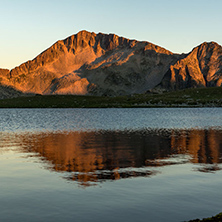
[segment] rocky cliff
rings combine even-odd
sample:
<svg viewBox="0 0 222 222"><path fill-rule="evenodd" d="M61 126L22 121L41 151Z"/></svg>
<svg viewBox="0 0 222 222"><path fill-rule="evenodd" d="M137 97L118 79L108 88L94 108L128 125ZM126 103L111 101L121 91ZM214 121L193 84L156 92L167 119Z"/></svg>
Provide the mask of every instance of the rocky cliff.
<svg viewBox="0 0 222 222"><path fill-rule="evenodd" d="M192 50L190 53L183 58L179 60L173 65L171 65L168 71L165 75L160 85L164 88L173 90L194 87L205 87L222 86L222 47L214 42L207 43L205 42Z"/></svg>
<svg viewBox="0 0 222 222"><path fill-rule="evenodd" d="M108 95L112 96L139 93L143 93L157 86L166 89L178 89L190 87L207 86L220 86L222 83L222 47L215 43L205 43L195 48L191 53L179 55L148 42L142 42L134 40L130 40L113 34L91 33L86 31L82 31L65 39L57 42L34 59L25 63L11 70L0 70L0 75L1 85L8 86L25 93L54 94L103 95Z"/></svg>
<svg viewBox="0 0 222 222"><path fill-rule="evenodd" d="M0 69L0 100L1 99L11 98L16 97L23 95L23 93L22 92L17 90L12 87L6 85L2 85L1 83L3 82L7 82L8 78L9 80L10 74L10 70L6 69Z"/></svg>

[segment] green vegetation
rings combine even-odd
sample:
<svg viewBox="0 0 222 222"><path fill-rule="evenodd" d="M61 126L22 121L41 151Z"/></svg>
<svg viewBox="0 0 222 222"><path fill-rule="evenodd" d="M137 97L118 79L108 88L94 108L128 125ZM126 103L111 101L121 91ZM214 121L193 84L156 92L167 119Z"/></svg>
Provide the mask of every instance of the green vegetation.
<svg viewBox="0 0 222 222"><path fill-rule="evenodd" d="M216 87L212 88L201 88L181 90L179 91L156 94L153 93L141 94L130 96L108 97L86 96L64 95L45 95L25 96L16 98L0 100L0 108L97 108L124 107L122 108L133 107L222 107L222 87Z"/></svg>
<svg viewBox="0 0 222 222"><path fill-rule="evenodd" d="M188 222L207 222L211 221L212 222L212 221L217 222L222 222L222 213L220 213L215 216L209 218L205 218L201 220L199 219L191 220Z"/></svg>

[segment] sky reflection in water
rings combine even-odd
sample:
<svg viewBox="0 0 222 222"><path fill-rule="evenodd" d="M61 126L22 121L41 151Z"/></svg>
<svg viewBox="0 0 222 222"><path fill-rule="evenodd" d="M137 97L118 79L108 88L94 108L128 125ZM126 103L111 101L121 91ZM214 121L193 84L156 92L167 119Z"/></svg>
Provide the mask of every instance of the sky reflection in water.
<svg viewBox="0 0 222 222"><path fill-rule="evenodd" d="M167 221L176 222L213 215L221 211L222 194L221 190L222 180L222 127L221 108L190 109L185 109L26 109L0 109L0 117L0 189L0 221L102 221L126 221L130 222L139 221Z"/></svg>

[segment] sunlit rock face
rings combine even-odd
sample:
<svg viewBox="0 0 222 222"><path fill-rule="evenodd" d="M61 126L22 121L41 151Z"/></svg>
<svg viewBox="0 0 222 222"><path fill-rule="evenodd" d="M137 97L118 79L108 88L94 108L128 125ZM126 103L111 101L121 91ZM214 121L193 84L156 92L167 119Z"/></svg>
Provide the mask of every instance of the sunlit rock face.
<svg viewBox="0 0 222 222"><path fill-rule="evenodd" d="M7 82L8 82L8 81L10 77L10 70L6 69L0 69L0 99L4 99L9 98L21 96L23 93L21 91L17 90L12 87L2 84L2 83Z"/></svg>
<svg viewBox="0 0 222 222"><path fill-rule="evenodd" d="M171 65L168 71L164 77L160 85L164 88L170 89L174 90L195 87L205 87L222 86L222 47L214 42L207 43L205 42L192 50L188 55L184 55L184 58L180 59L173 65Z"/></svg>
<svg viewBox="0 0 222 222"><path fill-rule="evenodd" d="M43 94L69 94L84 95L88 94L101 95L110 95L112 96L124 94L143 93L159 84L170 65L175 63L180 57L163 48L147 42L141 42L120 37L114 34L98 34L82 31L77 34L71 36L64 40L57 42L34 59L23 64L11 70L9 74L9 78L5 78L3 82L6 85L10 85L23 92L29 92Z"/></svg>
<svg viewBox="0 0 222 222"><path fill-rule="evenodd" d="M10 71L11 70L5 69L0 69L0 77L3 78L4 77L5 78L9 77Z"/></svg>
<svg viewBox="0 0 222 222"><path fill-rule="evenodd" d="M12 87L17 90L27 93L50 94L98 95L114 96L121 95L126 95L138 93L144 93L156 87L171 90L195 87L222 86L222 47L213 42L209 43L205 43L195 48L188 54L175 54L165 49L148 42L132 40L121 37L114 34L92 33L86 31L82 31L65 39L57 42L34 59L25 63L11 70L0 70L1 84Z"/></svg>

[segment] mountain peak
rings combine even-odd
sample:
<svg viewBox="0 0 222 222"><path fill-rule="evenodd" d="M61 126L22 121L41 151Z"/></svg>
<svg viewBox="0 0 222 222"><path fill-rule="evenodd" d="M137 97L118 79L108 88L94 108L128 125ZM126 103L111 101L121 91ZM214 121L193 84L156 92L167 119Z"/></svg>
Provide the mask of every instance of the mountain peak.
<svg viewBox="0 0 222 222"><path fill-rule="evenodd" d="M221 45L220 45L217 43L213 41L209 42L204 42L193 49L195 50L196 49L213 50L217 49L222 48Z"/></svg>
<svg viewBox="0 0 222 222"><path fill-rule="evenodd" d="M179 89L194 87L205 87L222 86L222 47L215 42L204 42L196 47L188 54L183 58L177 61L177 63L170 67L169 71L165 76L161 84L164 88Z"/></svg>
<svg viewBox="0 0 222 222"><path fill-rule="evenodd" d="M212 45L216 46L220 46L217 42L211 41L209 42L202 42L204 43L200 44L201 47L201 45L214 46Z"/></svg>

